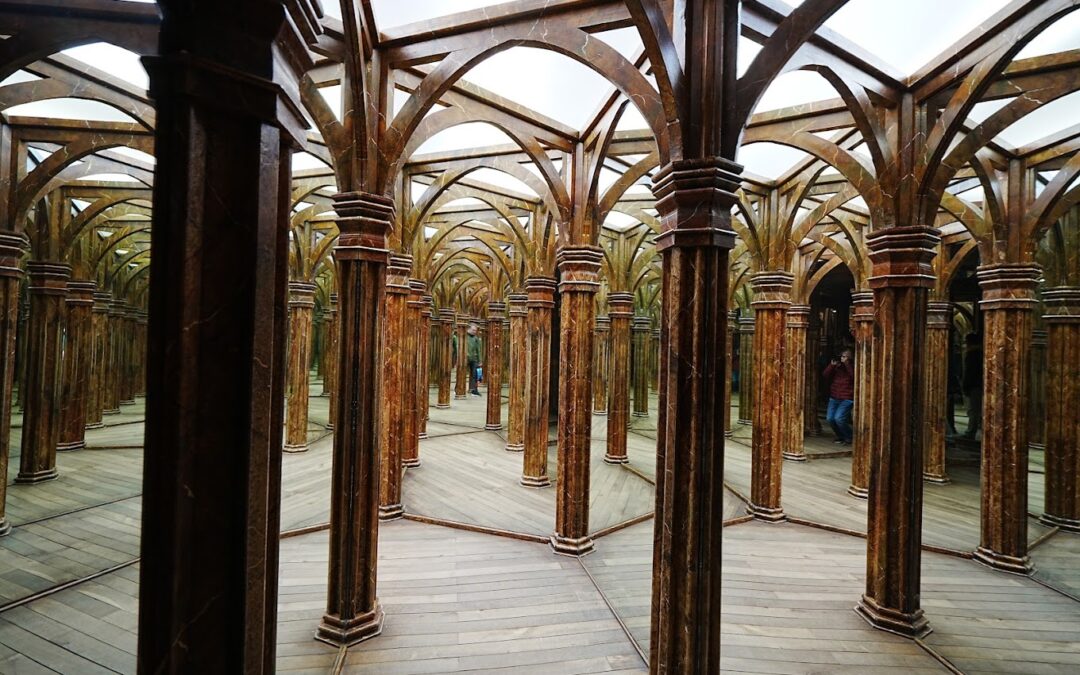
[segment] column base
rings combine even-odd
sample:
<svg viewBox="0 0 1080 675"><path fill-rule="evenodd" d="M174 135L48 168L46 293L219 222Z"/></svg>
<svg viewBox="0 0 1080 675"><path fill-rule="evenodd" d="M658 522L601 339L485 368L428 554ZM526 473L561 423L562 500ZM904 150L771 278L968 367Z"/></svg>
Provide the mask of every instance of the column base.
<svg viewBox="0 0 1080 675"><path fill-rule="evenodd" d="M398 504L386 505L379 505L378 510L378 517L380 521L390 521L399 519L403 517L404 513L403 505L399 503Z"/></svg>
<svg viewBox="0 0 1080 675"><path fill-rule="evenodd" d="M100 421L97 422L89 423L84 426L84 430L104 428L104 423Z"/></svg>
<svg viewBox="0 0 1080 675"><path fill-rule="evenodd" d="M12 528L10 522L4 517L0 519L0 537L6 536L11 533Z"/></svg>
<svg viewBox="0 0 1080 675"><path fill-rule="evenodd" d="M502 431L502 424L493 424L489 423L485 425L485 430L492 431Z"/></svg>
<svg viewBox="0 0 1080 675"><path fill-rule="evenodd" d="M103 410L103 415L111 415L118 414L122 411L118 408L114 408L116 409L109 409Z"/></svg>
<svg viewBox="0 0 1080 675"><path fill-rule="evenodd" d="M1009 573L1025 576L1029 576L1036 570L1029 556L1017 557L997 552L981 546L974 551L973 560L994 569Z"/></svg>
<svg viewBox="0 0 1080 675"><path fill-rule="evenodd" d="M587 535L580 538L568 538L557 535L552 535L549 541L552 550L555 554L573 557L582 557L594 551L594 543L591 537Z"/></svg>
<svg viewBox="0 0 1080 675"><path fill-rule="evenodd" d="M455 394L454 399L457 400L465 400L469 397L467 394L463 395L459 395Z"/></svg>
<svg viewBox="0 0 1080 675"><path fill-rule="evenodd" d="M856 498L865 500L868 499L869 492L868 487L861 487L852 485L847 489L848 494Z"/></svg>
<svg viewBox="0 0 1080 675"><path fill-rule="evenodd" d="M800 462L805 462L808 458L804 451L799 451L796 452L792 451L785 451L781 454L785 460Z"/></svg>
<svg viewBox="0 0 1080 675"><path fill-rule="evenodd" d="M418 439L422 440L425 439L429 438L429 435L425 432L420 432L418 435Z"/></svg>
<svg viewBox="0 0 1080 675"><path fill-rule="evenodd" d="M607 411L605 410L594 410L592 415L599 416L605 416L607 415Z"/></svg>
<svg viewBox="0 0 1080 675"><path fill-rule="evenodd" d="M84 440L58 443L56 448L58 452L68 452L83 449L87 446L86 445Z"/></svg>
<svg viewBox="0 0 1080 675"><path fill-rule="evenodd" d="M725 438L732 438L733 436L733 431L729 429L723 432Z"/></svg>
<svg viewBox="0 0 1080 675"><path fill-rule="evenodd" d="M436 404L435 407L437 409L448 409L451 407L449 403L445 404Z"/></svg>
<svg viewBox="0 0 1080 675"><path fill-rule="evenodd" d="M333 431L335 427L333 422L329 422L324 425L327 430L329 431Z"/></svg>
<svg viewBox="0 0 1080 675"><path fill-rule="evenodd" d="M1063 531L1076 533L1080 533L1080 519L1073 519L1046 513L1045 513L1038 519L1042 524L1053 527L1056 527Z"/></svg>
<svg viewBox="0 0 1080 675"><path fill-rule="evenodd" d="M938 474L924 473L923 478L924 482L940 485L950 484L952 481L946 474Z"/></svg>
<svg viewBox="0 0 1080 675"><path fill-rule="evenodd" d="M632 417L639 418L645 418L649 416L649 415L646 411L645 413L639 412L632 412Z"/></svg>
<svg viewBox="0 0 1080 675"><path fill-rule="evenodd" d="M293 454L300 453L308 451L309 447L306 443L304 444L283 444L283 452Z"/></svg>
<svg viewBox="0 0 1080 675"><path fill-rule="evenodd" d="M132 399L126 399L122 400L119 402L121 406L126 405L135 405L135 401L133 397Z"/></svg>
<svg viewBox="0 0 1080 675"><path fill-rule="evenodd" d="M912 639L926 637L932 630L921 608L912 613L906 613L880 606L872 599L864 594L859 603L855 608L855 612L874 628Z"/></svg>
<svg viewBox="0 0 1080 675"><path fill-rule="evenodd" d="M375 608L370 612L364 614L351 621L343 622L338 617L325 614L314 636L319 641L339 647L354 645L379 635L382 631L384 618L384 614L381 605L376 601Z"/></svg>
<svg viewBox="0 0 1080 675"><path fill-rule="evenodd" d="M1031 442L1029 445L1029 451L1045 451L1045 444L1041 443L1037 443Z"/></svg>
<svg viewBox="0 0 1080 675"><path fill-rule="evenodd" d="M35 484L57 479L60 475L55 467L43 471L26 474L20 472L14 479L14 483L19 484Z"/></svg>
<svg viewBox="0 0 1080 675"><path fill-rule="evenodd" d="M746 512L755 519L763 522L774 523L782 522L786 520L786 516L781 508L777 508L765 507L751 503L746 506Z"/></svg>
<svg viewBox="0 0 1080 675"><path fill-rule="evenodd" d="M617 456L615 455L605 454L603 461L608 464L613 464L613 465L629 463L629 458L625 455Z"/></svg>
<svg viewBox="0 0 1080 675"><path fill-rule="evenodd" d="M542 476L536 477L523 475L519 482L523 486L529 488L545 488L551 486L550 478L547 476Z"/></svg>
<svg viewBox="0 0 1080 675"><path fill-rule="evenodd" d="M737 422L738 424L746 426L752 426L752 420L746 419L738 419Z"/></svg>
<svg viewBox="0 0 1080 675"><path fill-rule="evenodd" d="M418 458L411 458L407 459L402 459L402 466L406 468L419 468L421 465L421 460Z"/></svg>
<svg viewBox="0 0 1080 675"><path fill-rule="evenodd" d="M507 444L505 448L507 452L524 452L524 443L516 443L514 444Z"/></svg>

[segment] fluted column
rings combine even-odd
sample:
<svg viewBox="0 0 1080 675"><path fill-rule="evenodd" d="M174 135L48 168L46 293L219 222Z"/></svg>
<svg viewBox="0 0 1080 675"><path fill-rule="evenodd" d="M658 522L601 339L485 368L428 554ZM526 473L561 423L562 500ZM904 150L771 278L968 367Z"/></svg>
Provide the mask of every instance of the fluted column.
<svg viewBox="0 0 1080 675"><path fill-rule="evenodd" d="M820 422L818 415L818 400L821 374L818 367L820 322L819 311L812 307L809 320L806 339L804 407L803 419L805 435L817 436L821 434ZM869 369L869 360L865 365Z"/></svg>
<svg viewBox="0 0 1080 675"><path fill-rule="evenodd" d="M630 293L615 292L608 295L608 302L610 325L610 342L611 348L607 435L605 462L615 464L628 462L627 447L627 432L630 414L630 359L631 323L633 316L633 297Z"/></svg>
<svg viewBox="0 0 1080 675"><path fill-rule="evenodd" d="M441 409L450 408L452 357L452 340L456 315L453 309L441 309L439 313L438 325L436 333L436 350L438 366L438 394L436 407ZM458 352L459 358L464 351L466 346L459 337L458 346ZM459 368L458 377L460 382L461 372Z"/></svg>
<svg viewBox="0 0 1080 675"><path fill-rule="evenodd" d="M874 341L874 293L868 291L852 292L852 315L855 325L855 377L853 418L852 475L848 493L857 498L864 499L868 498L871 466L872 420L874 405L872 360Z"/></svg>
<svg viewBox="0 0 1080 675"><path fill-rule="evenodd" d="M754 402L753 393L753 338L755 327L755 318L749 310L738 319L739 329L739 373L738 424L747 425L752 424Z"/></svg>
<svg viewBox="0 0 1080 675"><path fill-rule="evenodd" d="M308 451L307 433L309 410L309 373L311 334L313 320L315 285L307 282L290 281L288 285L289 299L288 303L289 329L286 381L286 431L283 451L291 453Z"/></svg>
<svg viewBox="0 0 1080 675"><path fill-rule="evenodd" d="M424 360L422 356L423 346L427 344L427 333L423 326L423 312L426 306L423 295L427 285L424 281L417 279L410 279L404 342L406 346L403 379L403 391L405 411L402 467L419 467L419 442L423 428L423 417L426 411L426 390L422 390L422 385L426 385L426 378L422 380L421 368Z"/></svg>
<svg viewBox="0 0 1080 675"><path fill-rule="evenodd" d="M632 351L633 365L632 370L633 392L633 417L647 417L649 408L648 389L648 345L651 323L647 317L635 316L632 321L631 328L633 347Z"/></svg>
<svg viewBox="0 0 1080 675"><path fill-rule="evenodd" d="M726 350L725 359L724 404L723 416L724 422L724 436L729 439L733 434L731 406L732 402L732 388L733 380L732 375L734 371L735 359L734 341L738 338L738 313L733 310L728 312L727 328L725 346Z"/></svg>
<svg viewBox="0 0 1080 675"><path fill-rule="evenodd" d="M136 395L145 396L147 389L147 365L148 343L149 315L146 310L140 309L137 314L136 325L138 337L137 344L137 372L136 387L135 391Z"/></svg>
<svg viewBox="0 0 1080 675"><path fill-rule="evenodd" d="M610 355L610 320L608 316L597 316L594 337L594 358L593 415L607 415L608 388Z"/></svg>
<svg viewBox="0 0 1080 675"><path fill-rule="evenodd" d="M1080 534L1080 416L1077 412L1080 407L1080 287L1057 287L1043 292L1047 333L1047 354L1045 428L1045 505L1041 522Z"/></svg>
<svg viewBox="0 0 1080 675"><path fill-rule="evenodd" d="M528 356L525 431L522 484L527 487L540 488L550 486L550 480L547 470L552 315L554 303L555 280L547 277L530 277L526 283L528 298Z"/></svg>
<svg viewBox="0 0 1080 675"><path fill-rule="evenodd" d="M136 308L126 303L122 319L122 338L121 345L123 366L120 379L120 405L132 405L135 401L136 357L135 348L135 334Z"/></svg>
<svg viewBox="0 0 1080 675"><path fill-rule="evenodd" d="M783 458L794 461L806 461L804 447L804 429L806 358L807 334L809 323L810 307L806 305L793 305L788 308L786 318L785 357L783 390L784 400L782 405L784 442L783 447Z"/></svg>
<svg viewBox="0 0 1080 675"><path fill-rule="evenodd" d="M20 467L15 483L36 483L57 478L56 452L59 439L61 407L61 360L66 318L65 300L68 294L67 285L71 270L70 265L54 262L31 261L27 263L29 281L30 313L27 336L26 406L23 421Z"/></svg>
<svg viewBox="0 0 1080 675"><path fill-rule="evenodd" d="M660 331L656 328L651 328L649 335L649 367L648 371L649 377L649 390L652 392L658 392L659 388L659 371L658 367L659 357Z"/></svg>
<svg viewBox="0 0 1080 675"><path fill-rule="evenodd" d="M921 399L924 391L920 376L925 355L926 305L934 279L930 264L940 240L937 229L917 226L885 228L866 236L873 268L870 281L874 305L871 408L863 412L869 416L872 452L869 487L866 591L855 610L873 626L910 637L921 637L931 630L920 604L922 519L922 442ZM857 360L856 369L866 369L868 364Z"/></svg>
<svg viewBox="0 0 1080 675"><path fill-rule="evenodd" d="M383 612L376 596L380 455L379 451L382 366L383 362L384 300L388 259L385 240L395 213L392 199L365 193L346 193L334 196L340 234L334 251L339 299L338 393L341 401L337 411L332 472L329 577L326 612L318 628L316 638L335 645L349 645L377 635L382 631Z"/></svg>
<svg viewBox="0 0 1080 675"><path fill-rule="evenodd" d="M1030 372L1030 345L1034 310L1037 305L1035 293L1041 270L1037 265L1011 264L995 264L979 267L977 274L984 295L980 304L983 314L985 356L981 477L982 521L980 546L975 550L975 559L997 569L1024 574L1033 570L1027 551L1028 463L1028 384Z"/></svg>
<svg viewBox="0 0 1080 675"><path fill-rule="evenodd" d="M382 386L380 411L381 415L379 516L380 520L392 520L402 517L402 472L406 441L406 400L414 397L413 381L407 380L406 360L415 360L415 351L410 349L407 333L415 333L408 324L409 278L413 259L408 255L391 254L387 270L383 338Z"/></svg>
<svg viewBox="0 0 1080 675"><path fill-rule="evenodd" d="M19 329L19 287L23 272L20 266L20 260L29 246L25 235L9 231L0 232L0 536L9 534L11 527L6 517L6 493L8 481L8 467L10 455L10 426L15 376L16 335Z"/></svg>
<svg viewBox="0 0 1080 675"><path fill-rule="evenodd" d="M1041 315L1037 312L1032 333L1030 362L1029 405L1028 417L1029 423L1029 449L1040 451L1045 450L1046 436L1045 419L1046 397L1046 376L1048 365L1046 356L1047 352L1047 332Z"/></svg>
<svg viewBox="0 0 1080 675"><path fill-rule="evenodd" d="M756 519L768 522L776 522L785 519L781 504L782 465L785 436L784 394L786 390L784 382L786 357L785 343L787 310L791 303L790 296L793 280L791 273L771 271L756 273L750 278L755 297L752 303L755 320L753 344L753 394L754 398L750 498L746 511Z"/></svg>
<svg viewBox="0 0 1080 675"><path fill-rule="evenodd" d="M124 309L124 301L114 296L109 305L107 319L107 349L106 372L103 384L103 414L118 414L120 410L120 374L123 368L122 353L123 332L121 319Z"/></svg>
<svg viewBox="0 0 1080 675"><path fill-rule="evenodd" d="M419 438L427 438L427 426L430 412L431 340L432 325L434 312L432 296L425 292L422 297L418 342L418 374L417 383L420 406L419 433ZM406 459L405 465L410 467L420 465L417 457L415 464Z"/></svg>
<svg viewBox="0 0 1080 675"><path fill-rule="evenodd" d="M487 386L486 422L485 429L493 431L502 430L501 416L503 361L503 324L506 314L506 305L501 302L490 302L488 306L488 322L487 347L484 363L484 374Z"/></svg>
<svg viewBox="0 0 1080 675"><path fill-rule="evenodd" d="M98 291L93 294L91 353L91 368L87 402L86 429L103 428L104 392L108 354L108 308L111 298L111 293Z"/></svg>
<svg viewBox="0 0 1080 675"><path fill-rule="evenodd" d="M96 286L93 282L69 281L66 302L66 335L63 359L60 428L57 451L69 451L85 448L85 429L90 391L93 330L93 297Z"/></svg>
<svg viewBox="0 0 1080 675"><path fill-rule="evenodd" d="M550 540L553 551L561 555L582 556L593 551L593 542L589 534L589 510L590 476L593 342L595 321L595 296L599 289L599 273L604 252L599 247L575 246L562 248L558 254L560 305L560 338L558 444L558 464L555 530Z"/></svg>
<svg viewBox="0 0 1080 675"><path fill-rule="evenodd" d="M456 322L451 329L455 331L458 347L455 355L451 349L451 356L455 359L448 366L454 373L454 398L458 400L467 398L469 394L468 387L469 378L467 358L467 333L468 319L463 315L457 317Z"/></svg>
<svg viewBox="0 0 1080 675"><path fill-rule="evenodd" d="M927 313L926 352L924 380L925 387L922 418L925 430L923 457L923 476L925 481L937 484L945 484L950 482L946 472L945 457L945 430L947 399L949 347L949 328L951 317L951 306L949 302L931 301L928 305Z"/></svg>
<svg viewBox="0 0 1080 675"><path fill-rule="evenodd" d="M327 351L326 362L323 383L323 395L329 396L328 416L329 414L328 428L333 430L336 417L336 412L338 399L337 390L338 368L338 359L340 327L338 317L338 296L336 292L329 295L327 339L326 347Z"/></svg>
<svg viewBox="0 0 1080 675"><path fill-rule="evenodd" d="M528 327L527 323L528 311L527 305L528 295L521 293L513 293L508 296L510 330L509 349L510 363L508 421L506 451L523 452L524 448L526 409L526 396L528 373Z"/></svg>

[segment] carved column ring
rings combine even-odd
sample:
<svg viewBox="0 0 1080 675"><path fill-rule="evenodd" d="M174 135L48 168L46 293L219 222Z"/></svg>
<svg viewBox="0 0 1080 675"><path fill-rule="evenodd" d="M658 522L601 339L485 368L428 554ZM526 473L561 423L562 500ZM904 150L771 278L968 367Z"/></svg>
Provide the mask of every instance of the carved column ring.
<svg viewBox="0 0 1080 675"><path fill-rule="evenodd" d="M290 281L288 285L289 297L288 306L300 308L307 307L313 308L315 304L314 297L316 289L316 285L308 282L294 281Z"/></svg>
<svg viewBox="0 0 1080 675"><path fill-rule="evenodd" d="M885 286L896 287L921 287L932 288L935 281L931 263L941 239L939 231L935 228L920 226L886 228L869 234L866 239L873 268L869 284L872 289Z"/></svg>
<svg viewBox="0 0 1080 675"><path fill-rule="evenodd" d="M71 274L71 266L67 264L50 262L30 261L26 264L29 277L29 289L32 293L48 295L67 295L67 284Z"/></svg>
<svg viewBox="0 0 1080 675"><path fill-rule="evenodd" d="M19 264L23 255L29 248L29 243L25 235L18 233L0 233L0 277L15 278L21 278L23 273Z"/></svg>
<svg viewBox="0 0 1080 675"><path fill-rule="evenodd" d="M1054 323L1069 323L1080 322L1080 287L1058 287L1045 290L1042 294L1043 302L1045 309L1044 320Z"/></svg>

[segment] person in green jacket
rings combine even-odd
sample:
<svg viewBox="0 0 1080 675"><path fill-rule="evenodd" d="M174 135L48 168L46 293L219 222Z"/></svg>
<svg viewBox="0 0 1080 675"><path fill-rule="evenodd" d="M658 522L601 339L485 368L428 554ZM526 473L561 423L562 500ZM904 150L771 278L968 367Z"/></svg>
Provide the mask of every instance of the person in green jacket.
<svg viewBox="0 0 1080 675"><path fill-rule="evenodd" d="M475 324L470 324L467 329L466 346L466 357L469 374L469 381L470 393L475 396L481 395L478 389L478 369L481 365L481 341L477 333L477 328Z"/></svg>

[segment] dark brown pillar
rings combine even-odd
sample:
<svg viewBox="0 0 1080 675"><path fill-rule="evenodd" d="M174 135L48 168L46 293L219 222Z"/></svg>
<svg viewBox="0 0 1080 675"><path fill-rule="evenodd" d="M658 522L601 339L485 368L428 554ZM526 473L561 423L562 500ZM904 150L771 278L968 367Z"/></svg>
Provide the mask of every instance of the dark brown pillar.
<svg viewBox="0 0 1080 675"><path fill-rule="evenodd" d="M599 289L599 273L604 251L598 247L575 246L562 248L558 254L561 330L559 377L558 465L555 530L550 541L554 553L572 556L583 556L593 551L593 542L589 534L589 511L593 338L595 319L595 296Z"/></svg>
<svg viewBox="0 0 1080 675"><path fill-rule="evenodd" d="M103 428L104 392L108 354L108 308L111 298L111 293L101 291L93 293L91 356L91 368L87 402L86 429Z"/></svg>
<svg viewBox="0 0 1080 675"><path fill-rule="evenodd" d="M309 406L309 373L311 334L313 318L315 285L311 283L291 281L288 285L289 298L288 305L288 325L289 337L287 355L286 390L286 431L283 451L291 453L308 451L307 434Z"/></svg>
<svg viewBox="0 0 1080 675"><path fill-rule="evenodd" d="M528 327L527 323L528 311L527 305L528 295L521 293L513 293L508 296L509 308L510 334L509 344L510 360L508 422L506 451L523 452L524 448L526 409L526 396L528 372Z"/></svg>
<svg viewBox="0 0 1080 675"><path fill-rule="evenodd" d="M925 481L937 484L946 484L950 482L946 474L945 457L945 430L947 399L949 347L949 327L951 319L951 306L949 302L930 301L927 310L927 350L924 362L924 379L923 420L925 430L923 460L923 476Z"/></svg>
<svg viewBox="0 0 1080 675"><path fill-rule="evenodd" d="M793 279L791 273L771 271L756 273L750 278L755 297L752 303L755 320L755 330L753 340L753 422L750 500L746 511L756 519L768 522L777 522L785 519L781 504L782 463L785 438L784 383L786 356L785 343L787 315Z"/></svg>
<svg viewBox="0 0 1080 675"><path fill-rule="evenodd" d="M446 368L454 371L454 396L456 400L466 399L469 395L468 386L469 377L467 359L467 329L468 319L463 315L458 317L456 324L452 324L452 330L456 331L457 345L456 353L451 350L452 360Z"/></svg>
<svg viewBox="0 0 1080 675"><path fill-rule="evenodd" d="M608 383L609 375L608 370L610 359L610 319L606 316L597 316L594 337L594 355L593 368L594 372L593 401L593 415L607 415Z"/></svg>
<svg viewBox="0 0 1080 675"><path fill-rule="evenodd" d="M422 431L422 419L426 409L426 390L422 390L421 385L422 346L427 344L427 334L425 330L422 338L422 313L426 306L423 296L427 284L419 279L410 279L405 331L406 359L404 363L403 386L405 416L402 467L419 467L419 442Z"/></svg>
<svg viewBox="0 0 1080 675"><path fill-rule="evenodd" d="M723 415L724 423L724 436L728 438L732 437L732 416L731 409L732 387L735 358L734 342L738 336L738 313L729 310L725 345L726 349L725 360L724 405Z"/></svg>
<svg viewBox="0 0 1080 675"><path fill-rule="evenodd" d="M455 322L455 312L450 309L441 309L439 313L438 326L436 333L436 350L439 374L437 408L444 409L450 407L452 356L452 339ZM466 345L459 337L458 346L458 353L459 357L464 353ZM458 376L460 382L461 372L459 368Z"/></svg>
<svg viewBox="0 0 1080 675"><path fill-rule="evenodd" d="M871 409L862 411L869 416L872 451L869 488L866 591L855 610L874 627L910 637L922 637L931 630L920 605L922 517L922 422L920 418L923 388L920 376L925 355L926 308L929 290L935 282L930 265L940 238L936 229L916 226L883 229L866 236L873 268L870 281L874 302L873 357L871 363ZM856 370L868 366L856 359Z"/></svg>
<svg viewBox="0 0 1080 675"><path fill-rule="evenodd" d="M1036 451L1044 451L1046 440L1045 413L1046 405L1046 375L1048 367L1046 356L1048 335L1040 313L1036 312L1032 334L1030 362L1029 401L1028 419L1029 423L1029 449Z"/></svg>
<svg viewBox="0 0 1080 675"><path fill-rule="evenodd" d="M873 366L872 362L874 338L874 292L863 291L852 293L852 315L855 326L855 396L853 413L852 478L848 493L857 498L868 499L871 466L872 417L875 404L873 397Z"/></svg>
<svg viewBox="0 0 1080 675"><path fill-rule="evenodd" d="M30 313L27 336L26 406L23 421L20 466L15 483L30 484L55 479L58 475L56 467L56 452L60 434L61 398L61 372L66 313L65 302L71 267L62 263L31 261L26 264L29 280Z"/></svg>
<svg viewBox="0 0 1080 675"><path fill-rule="evenodd" d="M107 319L107 350L106 371L103 383L103 414L118 414L120 410L120 373L123 367L122 354L123 331L121 318L124 310L124 301L114 296L109 304Z"/></svg>
<svg viewBox="0 0 1080 675"><path fill-rule="evenodd" d="M520 483L526 487L541 488L551 486L547 467L552 316L554 305L555 280L547 277L530 277L526 283L528 298L528 358L526 398L525 443L523 459L523 473Z"/></svg>
<svg viewBox="0 0 1080 675"><path fill-rule="evenodd" d="M506 313L506 305L501 302L490 302L488 306L488 324L487 347L484 363L484 375L487 382L487 401L485 429L495 431L502 430L501 418L503 359L503 323Z"/></svg>
<svg viewBox="0 0 1080 675"><path fill-rule="evenodd" d="M648 389L649 374L648 369L649 336L651 328L651 322L647 317L635 316L632 321L631 327L633 346L633 365L632 370L633 392L633 417L647 417L649 408Z"/></svg>
<svg viewBox="0 0 1080 675"><path fill-rule="evenodd" d="M120 405L134 405L136 363L135 336L136 308L126 303L122 319L122 339L121 343L122 357L121 361L123 365L120 377Z"/></svg>
<svg viewBox="0 0 1080 675"><path fill-rule="evenodd" d="M15 371L16 334L19 328L19 285L23 273L20 267L21 258L29 246L25 235L9 231L0 232L0 536L9 534L11 527L6 517L6 493L8 481L8 466L10 455L10 427Z"/></svg>
<svg viewBox="0 0 1080 675"><path fill-rule="evenodd" d="M980 546L975 550L975 559L997 569L1023 574L1030 573L1033 568L1027 553L1028 463L1028 380L1030 372L1029 353L1034 309L1038 306L1035 294L1041 270L1037 265L1012 264L994 264L980 267L977 274L984 295L980 305L983 314L985 366L984 375L982 459L981 469L982 521Z"/></svg>
<svg viewBox="0 0 1080 675"><path fill-rule="evenodd" d="M660 337L658 328L651 328L649 335L649 367L648 371L649 377L649 390L653 392L658 392L659 388L659 375L658 366Z"/></svg>
<svg viewBox="0 0 1080 675"><path fill-rule="evenodd" d="M821 434L821 428L818 413L818 404L820 393L820 374L818 364L819 354L820 310L811 307L806 343L806 360L803 422L806 435L817 436ZM866 369L870 368L867 360Z"/></svg>
<svg viewBox="0 0 1080 675"><path fill-rule="evenodd" d="M411 350L407 333L415 333L408 321L410 288L409 283L412 261L411 256L394 254L389 257L386 281L385 310L383 338L382 385L379 409L381 415L379 516L380 520L393 520L403 517L402 496L402 479L403 461L406 450L406 405L415 395L414 380L407 380L406 360L415 360L415 350Z"/></svg>
<svg viewBox="0 0 1080 675"><path fill-rule="evenodd" d="M338 293L330 293L327 314L328 320L326 347L327 351L323 384L323 395L328 396L329 400L328 412L329 418L327 425L329 429L333 429L336 418L336 410L338 398L337 391L338 368L337 364L340 328L338 318Z"/></svg>
<svg viewBox="0 0 1080 675"><path fill-rule="evenodd" d="M787 311L787 317L785 343L785 360L783 390L784 396L782 411L784 419L783 426L784 441L783 448L783 458L794 461L806 461L804 447L804 428L806 359L807 333L809 325L810 307L806 305L791 305Z"/></svg>
<svg viewBox="0 0 1080 675"><path fill-rule="evenodd" d="M420 406L419 415L419 438L427 438L427 424L429 419L430 405L430 375L431 335L433 311L433 301L431 295L424 293L422 297L423 304L421 308L417 351L419 372L417 378L418 394ZM419 466L419 457L405 459L405 466L410 467Z"/></svg>
<svg viewBox="0 0 1080 675"><path fill-rule="evenodd" d="M630 415L630 361L631 323L633 316L633 297L630 293L616 292L608 294L608 302L610 325L610 343L611 347L607 434L605 462L615 464L628 462L627 447L627 431Z"/></svg>
<svg viewBox="0 0 1080 675"><path fill-rule="evenodd" d="M1080 405L1080 287L1060 287L1047 290L1043 294L1047 332L1047 359L1045 425L1046 430L1045 505L1042 522L1071 532L1080 533L1080 416L1076 413Z"/></svg>
<svg viewBox="0 0 1080 675"><path fill-rule="evenodd" d="M63 353L61 408L58 451L69 451L85 448L85 430L90 389L93 329L93 298L96 285L92 282L69 281L66 302L66 336Z"/></svg>
<svg viewBox="0 0 1080 675"><path fill-rule="evenodd" d="M338 394L340 398L335 426L331 495L331 523L327 610L316 632L317 639L336 645L351 645L381 633L384 614L376 596L380 460L381 406L385 290L388 260L386 240L395 212L392 199L365 193L348 193L335 196L340 234L335 250L339 299Z"/></svg>
<svg viewBox="0 0 1080 675"><path fill-rule="evenodd" d="M753 338L755 327L755 319L750 310L745 310L738 320L739 328L739 386L738 409L738 424L745 425L752 425L754 401L753 396Z"/></svg>

